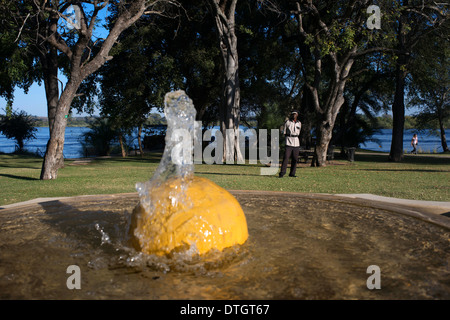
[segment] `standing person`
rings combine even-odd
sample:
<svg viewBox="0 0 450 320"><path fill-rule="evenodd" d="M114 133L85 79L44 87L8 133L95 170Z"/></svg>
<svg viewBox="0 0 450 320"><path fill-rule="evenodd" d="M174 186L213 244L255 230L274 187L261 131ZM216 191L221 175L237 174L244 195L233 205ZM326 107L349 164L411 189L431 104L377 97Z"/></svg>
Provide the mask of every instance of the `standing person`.
<svg viewBox="0 0 450 320"><path fill-rule="evenodd" d="M416 150L418 143L418 138L417 134L414 134L411 141L411 145L413 148L414 149L410 152L416 154L417 154L417 148Z"/></svg>
<svg viewBox="0 0 450 320"><path fill-rule="evenodd" d="M299 154L299 150L300 144L299 137L301 129L301 123L298 119L298 111L293 111L289 119L285 122L283 130L283 134L285 135L286 147L282 164L281 170L278 177L282 178L286 174L287 166L289 159L291 159L291 166L289 176L291 177L295 177L297 163Z"/></svg>

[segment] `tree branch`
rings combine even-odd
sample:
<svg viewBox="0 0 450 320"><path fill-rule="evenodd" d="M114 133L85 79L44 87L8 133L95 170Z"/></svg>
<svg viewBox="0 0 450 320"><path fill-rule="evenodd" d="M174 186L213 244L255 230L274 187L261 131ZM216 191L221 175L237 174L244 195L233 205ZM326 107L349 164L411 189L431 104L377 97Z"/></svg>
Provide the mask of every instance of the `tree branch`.
<svg viewBox="0 0 450 320"><path fill-rule="evenodd" d="M349 59L350 58L355 58L368 54L378 52L384 52L395 53L400 54L409 55L409 52L401 50L391 48L383 47L372 47L374 48L369 48L361 51L350 53Z"/></svg>
<svg viewBox="0 0 450 320"><path fill-rule="evenodd" d="M153 4L148 3L144 0L140 0L138 1L133 1L130 6L130 8L121 13L118 17L113 27L105 40L96 56L88 63L82 68L82 78L84 78L98 69L102 65L107 61L112 59L112 56L109 56L109 52L119 36L122 32L124 30L136 22L144 13L147 8Z"/></svg>
<svg viewBox="0 0 450 320"><path fill-rule="evenodd" d="M28 13L20 29L19 28L19 32L14 42L17 42L25 25L26 22L30 15L30 13Z"/></svg>
<svg viewBox="0 0 450 320"><path fill-rule="evenodd" d="M316 111L320 114L323 114L324 112L320 106L319 98L317 88L315 88L312 86L307 82L305 82L305 84L312 94L314 107Z"/></svg>
<svg viewBox="0 0 450 320"><path fill-rule="evenodd" d="M50 37L45 38L43 35L39 34L37 35L44 41L42 42L47 42L65 54L70 59L72 59L73 55L72 51L64 41L60 41L57 39L56 38L56 34L54 33L49 36Z"/></svg>

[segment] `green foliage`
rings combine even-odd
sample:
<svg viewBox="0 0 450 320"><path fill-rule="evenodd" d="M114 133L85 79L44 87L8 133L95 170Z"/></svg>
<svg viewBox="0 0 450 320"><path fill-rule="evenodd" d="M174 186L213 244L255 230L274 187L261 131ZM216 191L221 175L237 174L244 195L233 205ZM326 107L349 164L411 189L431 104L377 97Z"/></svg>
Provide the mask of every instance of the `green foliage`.
<svg viewBox="0 0 450 320"><path fill-rule="evenodd" d="M416 59L413 60L411 71L412 78L411 89L411 93L409 101L410 105L418 107L420 111L415 115L416 125L417 129L436 131L441 129L449 128L450 120L450 43L442 37L441 33L435 32L429 37L421 42L415 52Z"/></svg>
<svg viewBox="0 0 450 320"><path fill-rule="evenodd" d="M19 152L24 151L24 142L28 140L36 138L35 133L37 129L34 126L34 122L30 116L26 112L22 111L18 112L11 109L10 108L5 116L0 116L0 132L5 135L9 139L14 139L16 142L16 146Z"/></svg>
<svg viewBox="0 0 450 320"><path fill-rule="evenodd" d="M22 47L19 41L16 41L15 37L17 37L17 29L11 27L11 26L6 19L2 19L2 15L6 12L2 12L0 15L0 26L1 30L0 37L0 97L4 97L8 100L13 100L15 87L23 88L26 92L34 80L34 75L30 68L33 63L33 59L27 52L26 48ZM4 9L0 5L0 11Z"/></svg>
<svg viewBox="0 0 450 320"><path fill-rule="evenodd" d="M111 151L113 142L117 140L118 134L119 134L117 129L113 129L113 124L107 119L103 119L97 118L96 120L90 127L91 130L83 134L83 148L86 155L93 156L91 155L105 156L109 155Z"/></svg>
<svg viewBox="0 0 450 320"><path fill-rule="evenodd" d="M392 116L387 114L385 114L385 115L377 117L376 118L376 124L377 122L376 128L379 129L392 129L393 127L393 123ZM405 116L405 123L404 128L405 130L412 129L417 129L417 122L415 117L413 116ZM427 128L432 128L432 123L428 124Z"/></svg>
<svg viewBox="0 0 450 320"><path fill-rule="evenodd" d="M6 115L7 118L11 118L13 114L12 102L10 101L8 101L5 109Z"/></svg>
<svg viewBox="0 0 450 320"><path fill-rule="evenodd" d="M200 0L195 1L182 1L185 14L176 19L159 16L146 17L124 32L120 38L120 45L115 48L113 60L109 61L101 72L101 87L100 104L103 115L110 117L121 127L136 127L144 123L148 115L153 108L162 111L164 106L164 97L167 92L178 89L184 89L194 102L197 112L198 118L206 122L217 120L218 112L213 111L221 91L220 59L216 36L213 31L214 21L208 14L205 3Z"/></svg>

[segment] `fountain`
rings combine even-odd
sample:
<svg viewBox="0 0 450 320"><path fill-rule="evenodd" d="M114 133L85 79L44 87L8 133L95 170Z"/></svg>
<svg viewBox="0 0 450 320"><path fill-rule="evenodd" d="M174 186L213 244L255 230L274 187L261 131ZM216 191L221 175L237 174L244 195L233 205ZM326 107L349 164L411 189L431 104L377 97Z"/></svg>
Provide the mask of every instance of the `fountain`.
<svg viewBox="0 0 450 320"><path fill-rule="evenodd" d="M206 178L201 178L194 175L194 166L192 156L195 119L196 111L189 97L182 90L165 94L165 114L168 125L166 137L166 145L162 159L152 179L145 183L138 183L137 187L141 200L139 204L133 212L130 229L131 242L136 249L145 253L161 255L182 251L192 254L204 254L213 249L221 251L225 248L244 243L248 237L247 225L244 213L236 199L227 191Z"/></svg>
<svg viewBox="0 0 450 320"><path fill-rule="evenodd" d="M42 200L10 206L0 211L0 299L322 299L450 299L450 221L445 217L401 206L328 195L256 191L227 191L193 174L193 165L180 156L184 147L175 140L165 151L161 164L150 181L136 185L139 193L83 196ZM381 289L369 289L368 284L368 266L379 266L381 281ZM168 105L177 100L177 107L186 111L191 103L185 95L168 95ZM70 286L73 270L79 270L79 286ZM205 194L205 185L211 195L220 196L220 202ZM225 216L226 212L233 213L232 217Z"/></svg>

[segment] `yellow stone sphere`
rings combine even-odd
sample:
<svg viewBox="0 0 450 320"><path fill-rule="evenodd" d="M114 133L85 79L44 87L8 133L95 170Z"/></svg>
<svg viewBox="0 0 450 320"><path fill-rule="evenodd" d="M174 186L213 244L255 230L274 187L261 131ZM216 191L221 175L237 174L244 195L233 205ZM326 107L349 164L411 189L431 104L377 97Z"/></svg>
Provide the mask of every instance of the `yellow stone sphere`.
<svg viewBox="0 0 450 320"><path fill-rule="evenodd" d="M140 203L133 211L130 229L132 244L138 250L148 254L165 255L175 251L182 251L195 246L197 254L205 254L213 248L221 251L225 248L244 243L248 237L247 222L243 211L238 201L227 191L208 179L195 176L189 180L185 192L186 202L178 201L176 196L182 189L182 180L178 178L166 180L162 185L155 187L150 190L153 201L153 209L147 209ZM191 202L191 206L185 205Z"/></svg>

